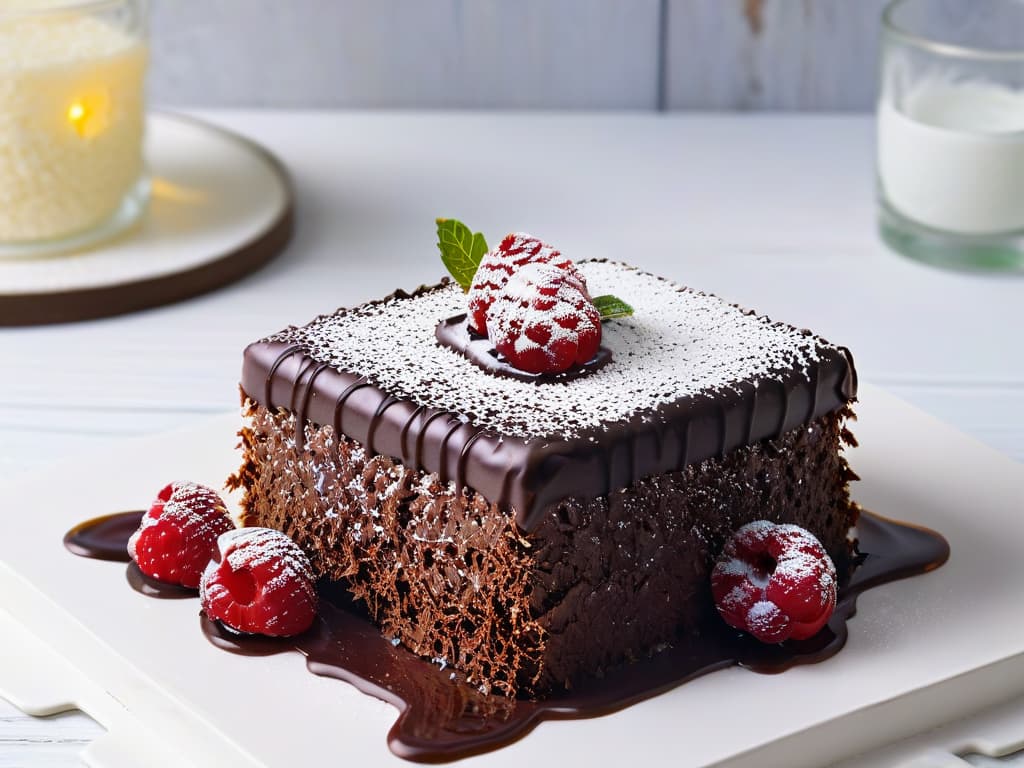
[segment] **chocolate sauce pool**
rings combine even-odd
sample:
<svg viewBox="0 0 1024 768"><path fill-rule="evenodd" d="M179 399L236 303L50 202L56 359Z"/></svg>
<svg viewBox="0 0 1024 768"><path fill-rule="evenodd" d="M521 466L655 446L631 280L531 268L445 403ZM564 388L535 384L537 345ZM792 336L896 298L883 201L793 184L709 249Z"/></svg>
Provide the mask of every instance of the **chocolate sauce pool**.
<svg viewBox="0 0 1024 768"><path fill-rule="evenodd" d="M139 528L144 511L130 511L105 516L84 522L77 525L66 533L63 540L65 547L74 554L88 558L121 562L128 562L127 543L132 534Z"/></svg>
<svg viewBox="0 0 1024 768"><path fill-rule="evenodd" d="M401 713L388 735L389 748L400 757L423 762L447 761L494 749L525 735L541 720L591 717L606 714L651 697L704 674L737 664L762 673L777 673L796 665L823 661L838 652L847 640L847 620L855 614L858 594L880 584L933 570L943 564L949 556L949 544L936 532L862 512L857 527L860 554L853 572L840 590L838 605L828 625L812 639L768 646L711 619L703 636L683 639L649 659L630 664L568 692L540 701L524 701L483 694L463 681L457 672L426 662L384 638L362 610L337 586L321 584L319 619L308 632L294 638L280 639L240 635L201 615L201 629L213 645L233 653L256 656L296 651L305 655L311 673L346 681L361 691L394 705ZM65 537L65 546L76 555L127 562L126 542L144 513L130 512L101 518L75 527ZM137 573L144 581L133 581L131 565L128 578L133 587L149 595L144 587L159 584ZM196 595L195 591L177 589L179 596Z"/></svg>
<svg viewBox="0 0 1024 768"><path fill-rule="evenodd" d="M126 579L131 588L143 595L160 599L181 599L198 597L198 589L193 589L160 581L143 573L134 562L129 562L126 572Z"/></svg>

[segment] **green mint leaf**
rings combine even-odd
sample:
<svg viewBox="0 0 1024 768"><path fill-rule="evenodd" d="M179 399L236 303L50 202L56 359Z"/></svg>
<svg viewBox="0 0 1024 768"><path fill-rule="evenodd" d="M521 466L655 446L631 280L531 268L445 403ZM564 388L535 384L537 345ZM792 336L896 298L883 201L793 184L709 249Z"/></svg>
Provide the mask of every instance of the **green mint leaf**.
<svg viewBox="0 0 1024 768"><path fill-rule="evenodd" d="M602 295L593 298L593 302L599 312L602 321L606 320L631 316L634 314L634 309L628 304L622 300L612 295Z"/></svg>
<svg viewBox="0 0 1024 768"><path fill-rule="evenodd" d="M468 290L482 258L489 251L482 233L474 233L464 224L457 220L440 218L435 221L437 225L438 245L441 252L441 259L451 275L464 290Z"/></svg>

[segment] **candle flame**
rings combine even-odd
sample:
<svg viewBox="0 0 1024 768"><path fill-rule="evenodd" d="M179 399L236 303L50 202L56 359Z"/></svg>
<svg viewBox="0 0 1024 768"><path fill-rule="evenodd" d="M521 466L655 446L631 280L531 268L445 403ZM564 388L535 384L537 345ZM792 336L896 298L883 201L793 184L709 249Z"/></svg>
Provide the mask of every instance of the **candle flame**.
<svg viewBox="0 0 1024 768"><path fill-rule="evenodd" d="M88 113L85 105L79 101L75 101L68 109L67 115L68 119L78 134L84 137L87 131Z"/></svg>
<svg viewBox="0 0 1024 768"><path fill-rule="evenodd" d="M97 88L85 93L80 93L67 107L66 118L72 129L83 139L91 139L105 130L111 117L111 110L109 94L103 89Z"/></svg>

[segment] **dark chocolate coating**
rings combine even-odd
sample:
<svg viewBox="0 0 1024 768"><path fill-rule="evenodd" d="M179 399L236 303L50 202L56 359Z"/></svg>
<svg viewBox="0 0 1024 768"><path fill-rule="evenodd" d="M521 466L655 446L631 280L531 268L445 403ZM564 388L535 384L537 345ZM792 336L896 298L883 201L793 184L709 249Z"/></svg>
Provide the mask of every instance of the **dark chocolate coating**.
<svg viewBox="0 0 1024 768"><path fill-rule="evenodd" d="M749 381L687 397L640 412L630 418L587 430L570 439L540 435L526 439L480 429L463 417L390 395L357 373L338 370L310 358L301 346L273 341L256 342L245 349L241 386L251 399L271 409L284 408L296 414L298 434L307 420L321 426L329 425L374 451L478 491L489 500L513 508L520 529L533 530L546 508L566 498L593 500L648 476L673 471L713 457L721 457L738 447L777 437L816 418L839 410L856 397L856 375L851 355L845 348L831 346L806 331L809 346L814 346L817 359L804 370L792 368L762 379L756 387ZM410 298L439 287L431 285L410 294L399 292L388 298Z"/></svg>

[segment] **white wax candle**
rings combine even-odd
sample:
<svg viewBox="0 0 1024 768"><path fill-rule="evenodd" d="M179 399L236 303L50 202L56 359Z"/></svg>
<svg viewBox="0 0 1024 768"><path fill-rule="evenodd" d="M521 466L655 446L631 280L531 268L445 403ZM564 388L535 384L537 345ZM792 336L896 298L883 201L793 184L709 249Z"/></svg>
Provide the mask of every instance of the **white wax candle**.
<svg viewBox="0 0 1024 768"><path fill-rule="evenodd" d="M992 234L1024 229L1024 93L986 82L953 82L924 81L906 96L900 109L883 98L878 115L878 149L880 181L888 202L907 218L937 229L967 234Z"/></svg>
<svg viewBox="0 0 1024 768"><path fill-rule="evenodd" d="M142 138L144 122L144 78L147 56L145 44L113 26L86 15L70 13L48 15L39 13L5 15L0 11L0 233L0 241L26 241L55 238L90 229L111 216L142 174Z"/></svg>

